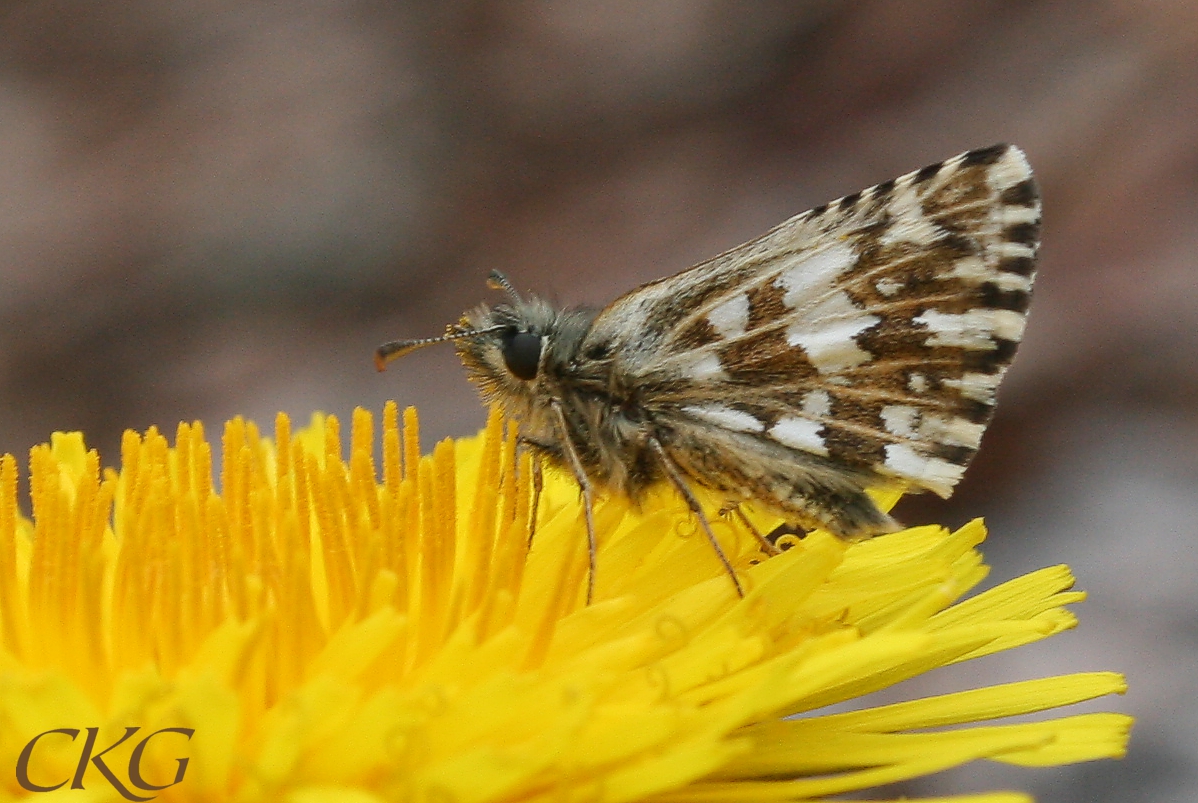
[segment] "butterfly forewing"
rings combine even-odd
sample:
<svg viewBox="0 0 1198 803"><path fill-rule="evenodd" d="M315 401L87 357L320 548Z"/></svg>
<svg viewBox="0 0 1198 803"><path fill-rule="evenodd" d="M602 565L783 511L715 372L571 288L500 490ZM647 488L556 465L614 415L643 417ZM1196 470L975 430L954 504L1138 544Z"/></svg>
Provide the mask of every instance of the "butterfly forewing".
<svg viewBox="0 0 1198 803"><path fill-rule="evenodd" d="M615 354L619 370L641 389L640 402L650 414L673 422L684 442L715 430L733 438L722 469L735 473L731 464L776 460L780 449L816 458L807 470L831 488L873 477L949 495L975 452L993 409L995 391L1023 333L1039 236L1040 200L1022 151L1002 145L963 154L794 217L761 237L676 276L641 287L610 304L596 320L582 347L600 345ZM763 489L744 479L746 495L760 495ZM717 485L729 478L703 477ZM774 496L802 491L781 489Z"/></svg>

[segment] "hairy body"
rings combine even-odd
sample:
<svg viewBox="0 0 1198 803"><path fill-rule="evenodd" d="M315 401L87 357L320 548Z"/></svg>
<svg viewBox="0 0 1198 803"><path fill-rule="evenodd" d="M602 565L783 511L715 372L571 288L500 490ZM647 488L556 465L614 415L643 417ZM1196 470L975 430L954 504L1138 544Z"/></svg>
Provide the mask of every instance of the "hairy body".
<svg viewBox="0 0 1198 803"><path fill-rule="evenodd" d="M637 501L654 485L668 480L695 513L739 591L739 583L692 491L693 483L715 489L733 505L749 499L801 528L824 528L846 539L862 538L896 529L898 524L871 501L866 488L892 486L949 496L976 451L995 404L996 391L1022 336L1039 242L1040 198L1025 157L1016 147L999 145L961 155L795 216L760 237L672 277L638 287L600 310L555 308L540 298L520 295L502 275L492 274L492 283L510 296L507 303L477 306L440 338L395 342L379 348L378 365L428 343L451 340L482 395L520 423L523 440L542 458L573 472L585 497L593 581L596 541L590 510L596 488Z"/></svg>

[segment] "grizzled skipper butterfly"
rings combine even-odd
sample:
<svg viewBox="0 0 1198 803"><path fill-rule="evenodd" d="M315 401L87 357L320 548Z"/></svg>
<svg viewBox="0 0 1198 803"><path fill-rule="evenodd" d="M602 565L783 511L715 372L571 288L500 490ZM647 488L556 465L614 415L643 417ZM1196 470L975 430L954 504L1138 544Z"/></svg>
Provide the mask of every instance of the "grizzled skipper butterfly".
<svg viewBox="0 0 1198 803"><path fill-rule="evenodd" d="M1039 240L1040 198L1024 153L1012 146L998 145L966 153L798 215L758 238L676 275L638 287L601 309L556 309L541 298L521 296L501 274L491 273L491 284L509 295L508 303L477 306L441 337L389 342L376 351L377 367L427 344L451 340L480 393L515 419L533 454L573 473L583 494L590 556L589 601L593 592L596 548L592 504L596 488L623 495L635 502L654 484L668 481L689 505L740 594L741 586L690 486L700 484L725 495L731 505L750 499L803 529L822 528L849 540L896 530L899 525L865 494L866 487L897 487L949 496L976 451L994 408L996 391L1023 334Z"/></svg>

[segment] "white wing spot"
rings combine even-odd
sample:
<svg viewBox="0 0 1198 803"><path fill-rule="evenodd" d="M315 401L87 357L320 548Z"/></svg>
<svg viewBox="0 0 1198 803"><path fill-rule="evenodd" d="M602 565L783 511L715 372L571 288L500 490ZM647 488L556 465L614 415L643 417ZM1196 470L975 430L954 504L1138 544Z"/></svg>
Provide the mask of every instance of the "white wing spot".
<svg viewBox="0 0 1198 803"><path fill-rule="evenodd" d="M889 405L882 408L880 415L886 431L901 438L947 445L977 448L985 427L957 417L949 418L933 414L925 414L915 407L907 405Z"/></svg>
<svg viewBox="0 0 1198 803"><path fill-rule="evenodd" d="M1017 206L1010 206L1005 208L1002 213L1002 217L1004 225L1009 225L1023 223L1033 223L1038 221L1041 216L1041 210L1036 206L1031 207Z"/></svg>
<svg viewBox="0 0 1198 803"><path fill-rule="evenodd" d="M993 350L995 338L1017 342L1021 339L1026 321L1024 315L1010 310L992 309L974 309L960 314L944 313L929 309L913 320L924 325L933 333L924 343L930 347L938 346L955 347L973 350Z"/></svg>
<svg viewBox="0 0 1198 803"><path fill-rule="evenodd" d="M1002 378L1002 373L987 374L972 372L964 374L960 379L944 379L940 381L942 385L956 390L963 398L988 404L993 404L995 400L996 389Z"/></svg>
<svg viewBox="0 0 1198 803"><path fill-rule="evenodd" d="M912 191L908 189L894 196L887 207L892 216L891 224L881 235L880 242L887 245L899 242L908 242L929 247L943 236L938 226L924 216L918 196Z"/></svg>
<svg viewBox="0 0 1198 803"><path fill-rule="evenodd" d="M725 338L732 338L746 333L749 318L750 304L747 295L740 293L728 299L714 308L708 313L707 320L720 335Z"/></svg>
<svg viewBox="0 0 1198 803"><path fill-rule="evenodd" d="M889 297L894 295L902 289L903 283L892 278L888 277L882 277L876 281L875 286L878 292L884 296Z"/></svg>
<svg viewBox="0 0 1198 803"><path fill-rule="evenodd" d="M867 314L854 305L849 296L840 290L828 296L812 308L807 319L794 322L787 329L787 343L803 347L809 361L822 373L835 372L869 362L873 357L858 346L854 339L857 335L881 321L878 316Z"/></svg>
<svg viewBox="0 0 1198 803"><path fill-rule="evenodd" d="M786 305L797 312L802 312L804 307L811 299L819 297L828 287L832 286L836 278L856 264L857 256L853 248L841 243L836 243L822 250L804 255L780 273L775 283L787 291L783 300Z"/></svg>
<svg viewBox="0 0 1198 803"><path fill-rule="evenodd" d="M749 413L721 405L708 405L704 406L683 406L682 411L708 423L738 432L760 432L764 430L764 424Z"/></svg>
<svg viewBox="0 0 1198 803"><path fill-rule="evenodd" d="M990 186L1000 193L1005 190L1025 180L1031 176L1031 168L1023 152L1017 148L1011 147L1006 150L1001 159L991 167L987 178Z"/></svg>
<svg viewBox="0 0 1198 803"><path fill-rule="evenodd" d="M831 399L828 393L823 390L813 390L804 395L803 400L803 411L808 415L814 417L825 417L829 415L831 411Z"/></svg>
<svg viewBox="0 0 1198 803"><path fill-rule="evenodd" d="M688 378L700 381L723 380L728 378L717 355L713 353L707 353L683 369L684 375Z"/></svg>
<svg viewBox="0 0 1198 803"><path fill-rule="evenodd" d="M849 245L838 243L797 261L782 271L774 283L786 291L782 302L795 312L794 320L787 329L787 340L790 345L802 347L811 363L822 373L834 372L868 362L872 357L852 340L858 334L879 322L881 318L867 314L853 303L844 291L830 291L837 278L856 264L857 254Z"/></svg>
<svg viewBox="0 0 1198 803"><path fill-rule="evenodd" d="M925 415L919 428L919 435L923 439L946 445L978 448L985 426L981 424L976 424L964 419L956 417L950 418L934 415Z"/></svg>
<svg viewBox="0 0 1198 803"><path fill-rule="evenodd" d="M952 263L951 269L938 278L957 278L975 284L979 284L992 279L997 272L982 259L976 256L969 256L958 260Z"/></svg>
<svg viewBox="0 0 1198 803"><path fill-rule="evenodd" d="M1001 258L1030 258L1035 257L1036 253L1034 248L1022 243L1007 241L1002 241L993 246L995 254Z"/></svg>
<svg viewBox="0 0 1198 803"><path fill-rule="evenodd" d="M989 281L1002 291L1021 290L1027 292L1032 289L1032 280L1028 277L1016 273L997 271L977 257L967 257L954 262L952 268L941 278L956 278L974 284L981 284Z"/></svg>
<svg viewBox="0 0 1198 803"><path fill-rule="evenodd" d="M885 448L885 456L884 467L896 476L906 479L943 497L948 497L964 472L964 467L953 464L939 458L925 457L919 454L907 444L888 444Z"/></svg>
<svg viewBox="0 0 1198 803"><path fill-rule="evenodd" d="M924 393L928 390L929 386L927 378L922 373L910 373L908 380L908 389L916 393Z"/></svg>
<svg viewBox="0 0 1198 803"><path fill-rule="evenodd" d="M786 417L781 419L770 428L768 435L776 441L784 445L821 456L828 456L828 451L824 440L819 433L823 425L819 422L805 418L795 417Z"/></svg>
<svg viewBox="0 0 1198 803"><path fill-rule="evenodd" d="M905 405L887 405L881 411L880 416L887 432L902 437L910 438L916 435L916 428L920 419L920 413L917 408Z"/></svg>

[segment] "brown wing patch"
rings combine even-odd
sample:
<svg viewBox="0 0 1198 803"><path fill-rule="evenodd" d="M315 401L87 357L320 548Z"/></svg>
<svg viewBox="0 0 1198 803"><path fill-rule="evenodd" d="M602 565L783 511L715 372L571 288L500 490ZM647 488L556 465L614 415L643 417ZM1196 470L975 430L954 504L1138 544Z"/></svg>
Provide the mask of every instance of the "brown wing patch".
<svg viewBox="0 0 1198 803"><path fill-rule="evenodd" d="M863 468L879 464L884 460L885 441L876 436L882 427L877 404L873 401L839 392L840 388L833 388L828 391L831 398L830 420L824 424L822 432L831 459L856 467Z"/></svg>
<svg viewBox="0 0 1198 803"><path fill-rule="evenodd" d="M694 350L718 341L722 338L707 318L699 318L692 321L679 331L675 337L678 351Z"/></svg>
<svg viewBox="0 0 1198 803"><path fill-rule="evenodd" d="M754 285L747 292L749 304L749 313L747 325L748 331L752 331L784 319L791 309L784 303L785 289L772 282Z"/></svg>
<svg viewBox="0 0 1198 803"><path fill-rule="evenodd" d="M801 348L789 344L783 329L774 328L759 331L749 336L730 341L716 349L716 353L724 370L733 382L764 387L775 385L779 383L798 384L815 378L818 373Z"/></svg>

